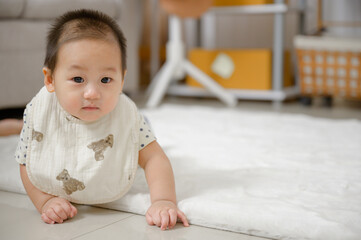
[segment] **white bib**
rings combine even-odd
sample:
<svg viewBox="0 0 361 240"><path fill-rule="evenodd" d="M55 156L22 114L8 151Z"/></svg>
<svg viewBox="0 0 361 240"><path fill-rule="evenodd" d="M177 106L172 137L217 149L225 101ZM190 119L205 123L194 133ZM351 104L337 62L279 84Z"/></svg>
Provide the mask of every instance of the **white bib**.
<svg viewBox="0 0 361 240"><path fill-rule="evenodd" d="M99 204L113 201L124 195L129 189L133 181L138 164L139 138L139 114L135 105L129 98L122 94L116 107L113 111L95 122L87 123L72 116L61 107L54 93L49 93L44 86L33 100L31 109L27 117L30 130L33 134L29 139L26 160L26 168L30 181L40 190L49 194L62 197L74 203L87 204Z"/></svg>

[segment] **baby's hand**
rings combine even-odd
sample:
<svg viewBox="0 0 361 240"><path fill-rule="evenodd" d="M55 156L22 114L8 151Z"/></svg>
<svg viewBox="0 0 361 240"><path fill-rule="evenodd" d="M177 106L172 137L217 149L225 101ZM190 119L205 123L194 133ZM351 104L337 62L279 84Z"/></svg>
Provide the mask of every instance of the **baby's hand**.
<svg viewBox="0 0 361 240"><path fill-rule="evenodd" d="M174 203L170 201L160 200L162 201L157 201L152 204L148 210L146 214L146 219L148 224L151 225L155 225L159 227L163 230L167 229L167 227L170 229L174 227L176 223L178 218L182 221L184 226L188 227L189 225L188 221L184 213L180 211Z"/></svg>
<svg viewBox="0 0 361 240"><path fill-rule="evenodd" d="M55 197L50 199L46 202L42 208L42 216L41 214L42 220L46 223L50 224L59 223L63 223L63 221L69 218L73 218L77 213L77 209L67 200L59 197Z"/></svg>

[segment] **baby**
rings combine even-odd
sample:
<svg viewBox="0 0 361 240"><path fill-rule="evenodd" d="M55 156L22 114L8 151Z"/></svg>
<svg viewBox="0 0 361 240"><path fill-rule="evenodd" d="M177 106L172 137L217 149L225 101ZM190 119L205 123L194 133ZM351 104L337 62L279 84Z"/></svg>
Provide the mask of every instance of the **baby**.
<svg viewBox="0 0 361 240"><path fill-rule="evenodd" d="M77 209L70 203L89 204L99 204L114 201L123 196L131 188L138 165L144 169L150 191L151 205L146 214L146 221L151 225L156 225L163 230L174 227L179 217L184 226L189 226L186 216L177 208L174 178L170 162L157 142L148 125L131 100L122 93L126 68L126 41L116 22L106 15L92 10L78 10L69 12L58 18L48 34L46 56L43 71L45 85L27 106L24 112L24 121L15 157L20 166L21 177L25 188L31 200L41 215L43 221L50 224L60 223L77 215Z"/></svg>

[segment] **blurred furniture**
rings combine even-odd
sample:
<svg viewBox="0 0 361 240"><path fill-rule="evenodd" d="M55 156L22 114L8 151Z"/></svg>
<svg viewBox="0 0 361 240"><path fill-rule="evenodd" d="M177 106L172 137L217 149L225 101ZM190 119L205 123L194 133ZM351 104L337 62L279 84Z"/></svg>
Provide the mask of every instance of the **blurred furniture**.
<svg viewBox="0 0 361 240"><path fill-rule="evenodd" d="M324 106L332 106L333 98L338 97L354 100L361 100L361 14L360 9L361 5L361 1L357 0L349 0L341 5L339 1L326 1L318 0L318 13L317 18L318 28L314 36L296 36L294 39L294 45L297 51L298 75L301 93L301 102L305 105L311 105L314 97L322 97L322 102Z"/></svg>
<svg viewBox="0 0 361 240"><path fill-rule="evenodd" d="M350 38L331 37L309 36L297 36L295 39L295 46L297 50L299 71L298 69L301 90L301 94L306 97L318 96L329 97L337 96L352 99L361 99L361 43L360 39ZM311 104L310 100L306 98L304 101L305 104Z"/></svg>
<svg viewBox="0 0 361 240"><path fill-rule="evenodd" d="M289 97L297 95L299 92L298 88L293 86L285 88L283 86L284 62L284 14L289 10L284 0L275 0L273 4L254 5L236 6L213 7L202 17L201 26L205 41L203 41L203 47L210 49L214 49L215 43L211 41L215 38L215 20L216 16L230 14L274 14L274 27L272 61L272 90L259 90L237 89L227 89L227 91L235 95L239 99L268 100L272 100L277 107L280 102ZM169 94L178 95L209 96L209 95L204 89L191 87L183 85L173 85L169 90Z"/></svg>
<svg viewBox="0 0 361 240"><path fill-rule="evenodd" d="M272 49L268 48L253 48L249 49L245 48L235 48L231 49L223 48L214 48L210 49L204 48L193 48L188 53L189 60L196 66L211 77L224 88L236 90L264 90L268 91L272 90ZM292 70L291 63L290 52L286 50L284 54L283 81L283 87L290 87L294 86L291 70ZM200 88L201 87L189 74L186 78L186 82L187 86Z"/></svg>
<svg viewBox="0 0 361 240"><path fill-rule="evenodd" d="M130 94L137 91L138 85L138 48L140 39L141 9L142 0L85 0L81 1L65 0L0 0L0 81L1 85L0 92L0 108L19 107L26 105L43 85L43 77L42 70L45 53L46 43L46 35L52 21L58 16L69 10L73 10L82 8L95 9L103 12L114 18L120 25L127 39L127 64L128 68L124 90Z"/></svg>
<svg viewBox="0 0 361 240"><path fill-rule="evenodd" d="M160 102L166 93L171 82L183 78L186 73L190 75L201 84L213 95L217 97L231 107L236 105L236 98L225 90L221 86L186 59L185 53L185 49L181 34L182 33L181 26L181 21L180 17L198 17L211 5L212 1L210 0L200 0L196 1L190 0L181 1L175 0L162 0L161 2L162 6L167 12L171 14L169 18L169 40L167 44L167 55L166 62L152 81L149 87L149 93L150 95L147 103L147 107L156 107Z"/></svg>
<svg viewBox="0 0 361 240"><path fill-rule="evenodd" d="M354 37L361 38L361 0L349 0L345 1L333 0L318 0L319 9L318 16L318 22L319 28L324 30L322 35L326 36L349 37L356 38Z"/></svg>

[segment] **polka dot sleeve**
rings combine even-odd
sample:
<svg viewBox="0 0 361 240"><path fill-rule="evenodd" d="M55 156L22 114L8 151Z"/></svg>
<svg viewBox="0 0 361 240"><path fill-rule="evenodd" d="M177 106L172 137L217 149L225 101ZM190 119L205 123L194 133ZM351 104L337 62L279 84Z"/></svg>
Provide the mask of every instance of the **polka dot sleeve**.
<svg viewBox="0 0 361 240"><path fill-rule="evenodd" d="M141 114L140 115L140 125L139 123L140 129L139 142L140 146L139 147L139 151L143 149L145 147L150 143L156 140L156 139L153 133L149 122L148 119Z"/></svg>
<svg viewBox="0 0 361 240"><path fill-rule="evenodd" d="M31 136L30 135L30 131L29 127L27 123L27 113L30 106L31 108L31 104L28 104L27 107L24 112L23 121L23 127L21 131L19 140L17 148L15 152L15 160L20 164L25 165L26 161L26 154L28 146L27 145L28 141Z"/></svg>

